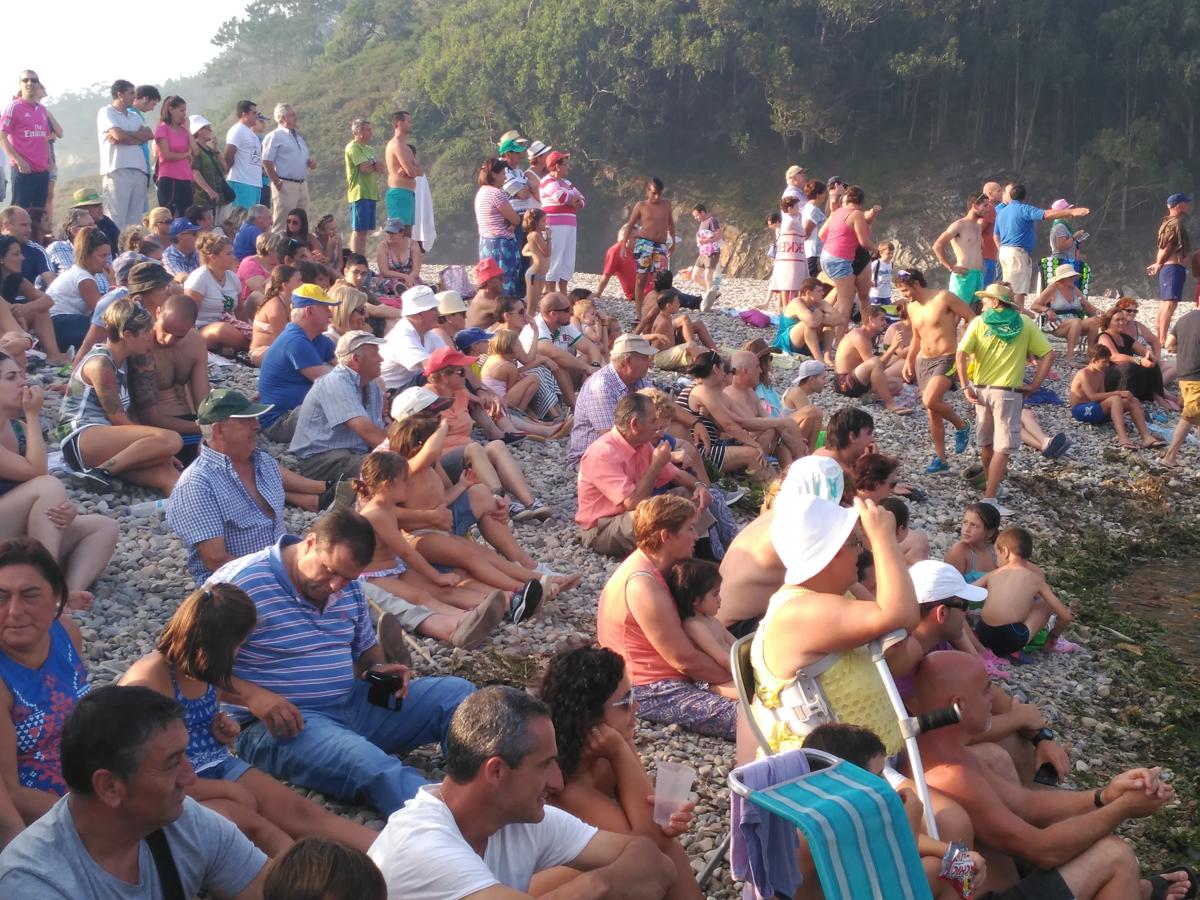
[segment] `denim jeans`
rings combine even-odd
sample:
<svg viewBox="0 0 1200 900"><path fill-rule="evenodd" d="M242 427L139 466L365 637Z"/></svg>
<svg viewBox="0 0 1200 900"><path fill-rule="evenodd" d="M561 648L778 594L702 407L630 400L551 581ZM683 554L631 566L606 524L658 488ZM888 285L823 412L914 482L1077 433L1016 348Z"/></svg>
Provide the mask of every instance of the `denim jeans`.
<svg viewBox="0 0 1200 900"><path fill-rule="evenodd" d="M294 739L274 739L259 720L245 727L236 745L239 757L276 777L350 802L363 794L384 817L402 807L426 781L422 775L391 754L437 741L444 744L451 717L461 701L476 689L468 682L458 677L431 677L412 680L401 710L394 711L371 705L367 700L368 684L358 680L352 692L339 703L301 709L305 725Z"/></svg>

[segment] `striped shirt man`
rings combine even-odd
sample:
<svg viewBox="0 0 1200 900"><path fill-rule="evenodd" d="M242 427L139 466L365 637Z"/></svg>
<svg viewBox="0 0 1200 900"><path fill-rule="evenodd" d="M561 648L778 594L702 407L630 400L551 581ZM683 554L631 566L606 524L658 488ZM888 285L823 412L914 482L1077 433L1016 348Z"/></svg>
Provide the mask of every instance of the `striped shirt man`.
<svg viewBox="0 0 1200 900"><path fill-rule="evenodd" d="M375 379L363 386L358 372L341 364L314 382L301 405L294 436L288 451L301 460L332 450L352 450L366 454L373 448L346 424L351 420L363 416L382 429L383 394Z"/></svg>

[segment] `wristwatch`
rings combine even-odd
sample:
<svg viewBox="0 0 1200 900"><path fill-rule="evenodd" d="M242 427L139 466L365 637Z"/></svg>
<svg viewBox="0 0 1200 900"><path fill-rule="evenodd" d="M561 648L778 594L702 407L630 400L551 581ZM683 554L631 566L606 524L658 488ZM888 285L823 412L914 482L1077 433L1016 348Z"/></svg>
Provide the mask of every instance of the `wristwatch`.
<svg viewBox="0 0 1200 900"><path fill-rule="evenodd" d="M1031 739L1031 743L1035 746L1045 740L1052 740L1055 738L1055 734L1053 730L1047 727L1043 727L1034 734Z"/></svg>

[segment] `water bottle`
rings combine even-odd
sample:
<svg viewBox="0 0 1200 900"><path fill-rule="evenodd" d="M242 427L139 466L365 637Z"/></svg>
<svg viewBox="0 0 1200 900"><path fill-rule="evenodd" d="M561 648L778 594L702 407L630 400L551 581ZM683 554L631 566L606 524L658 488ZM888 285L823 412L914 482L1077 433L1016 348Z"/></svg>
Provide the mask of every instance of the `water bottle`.
<svg viewBox="0 0 1200 900"><path fill-rule="evenodd" d="M140 502L130 506L129 511L130 516L139 517L148 517L165 512L167 501L164 499L157 499Z"/></svg>

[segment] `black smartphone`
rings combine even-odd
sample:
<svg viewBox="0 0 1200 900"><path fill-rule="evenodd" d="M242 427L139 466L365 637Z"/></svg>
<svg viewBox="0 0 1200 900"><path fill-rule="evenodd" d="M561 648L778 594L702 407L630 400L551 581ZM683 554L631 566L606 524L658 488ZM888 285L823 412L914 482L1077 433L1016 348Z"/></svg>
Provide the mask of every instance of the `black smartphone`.
<svg viewBox="0 0 1200 900"><path fill-rule="evenodd" d="M1046 786L1058 786L1059 780L1057 771L1051 763L1048 762L1041 765L1034 776L1034 782Z"/></svg>

